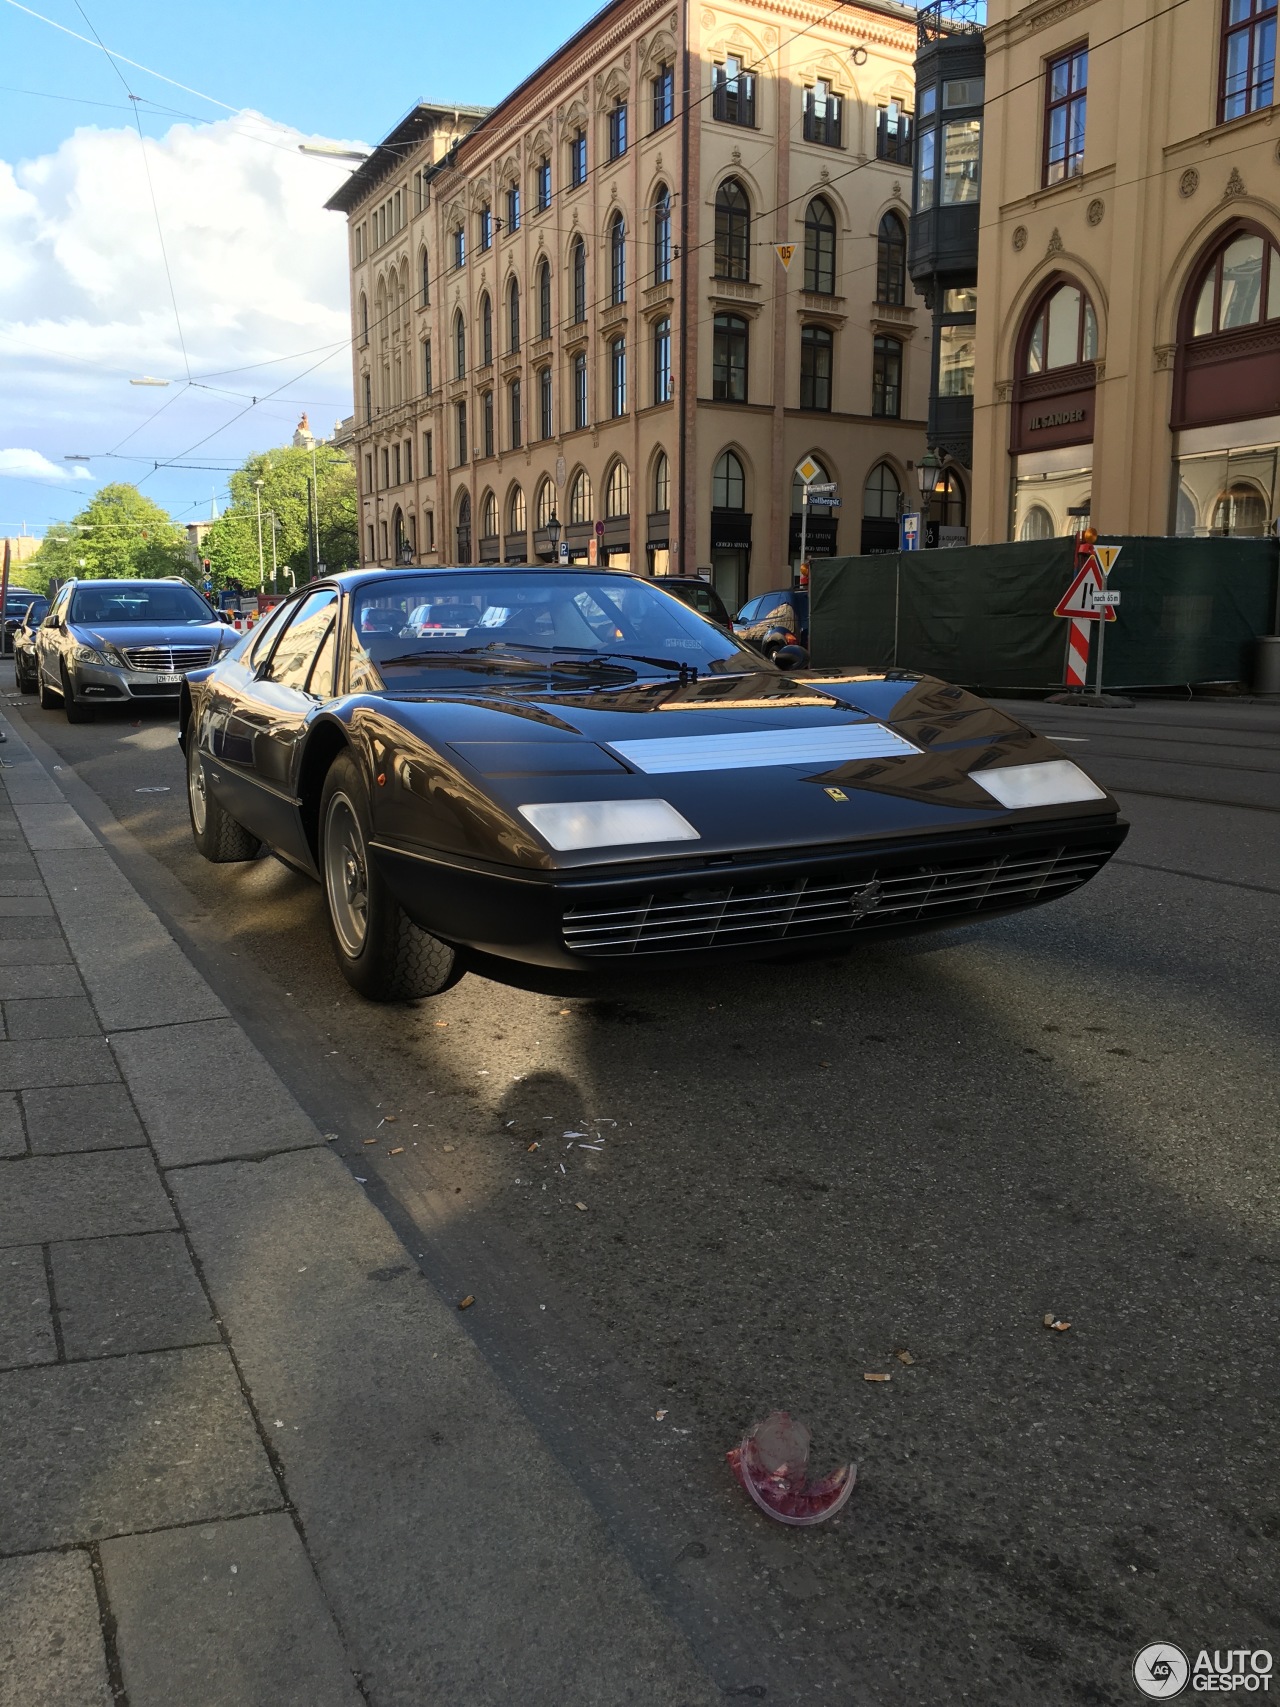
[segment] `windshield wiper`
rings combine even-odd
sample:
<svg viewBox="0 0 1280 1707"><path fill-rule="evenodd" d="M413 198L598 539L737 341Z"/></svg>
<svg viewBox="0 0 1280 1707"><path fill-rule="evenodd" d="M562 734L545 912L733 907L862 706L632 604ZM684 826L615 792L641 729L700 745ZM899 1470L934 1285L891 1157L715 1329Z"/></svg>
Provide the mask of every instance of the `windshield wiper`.
<svg viewBox="0 0 1280 1707"><path fill-rule="evenodd" d="M679 675L681 681L698 680L698 666L685 661L620 651L604 651L592 654L595 659L617 658L647 664ZM591 664L591 660L584 660L589 668Z"/></svg>

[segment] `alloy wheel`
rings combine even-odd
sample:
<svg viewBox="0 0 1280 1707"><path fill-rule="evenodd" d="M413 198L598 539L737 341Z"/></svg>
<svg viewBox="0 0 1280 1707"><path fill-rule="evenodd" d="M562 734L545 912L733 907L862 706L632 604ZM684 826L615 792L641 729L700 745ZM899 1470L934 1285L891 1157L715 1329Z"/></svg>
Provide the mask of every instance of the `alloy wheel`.
<svg viewBox="0 0 1280 1707"><path fill-rule="evenodd" d="M335 793L329 804L324 836L324 872L326 892L335 932L344 952L353 960L363 951L368 931L368 859L362 830L353 806L345 793Z"/></svg>

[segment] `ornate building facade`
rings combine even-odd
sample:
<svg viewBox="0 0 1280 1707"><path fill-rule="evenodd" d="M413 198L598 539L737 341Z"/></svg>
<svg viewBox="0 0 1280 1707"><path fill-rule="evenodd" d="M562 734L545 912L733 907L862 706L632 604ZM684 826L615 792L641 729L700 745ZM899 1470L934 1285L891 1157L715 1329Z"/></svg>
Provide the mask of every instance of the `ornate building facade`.
<svg viewBox="0 0 1280 1707"><path fill-rule="evenodd" d="M974 398L974 541L1058 535L1090 522L1106 533L1264 534L1280 510L1280 133L1274 105L1276 6L1263 0L1198 0L1127 8L1116 0L991 0L985 32L985 94Z"/></svg>
<svg viewBox="0 0 1280 1707"><path fill-rule="evenodd" d="M648 0L615 0L495 108L483 115L424 105L413 110L328 203L348 217L356 411L351 443L360 482L362 558L366 563L547 562L556 554L652 573L709 573L730 607L789 576L800 542L798 465L810 456L839 494L841 509L813 510L805 541L811 556L894 545L899 506L924 445L930 326L905 272L915 13L888 0L832 8L802 0L759 0L727 9Z"/></svg>

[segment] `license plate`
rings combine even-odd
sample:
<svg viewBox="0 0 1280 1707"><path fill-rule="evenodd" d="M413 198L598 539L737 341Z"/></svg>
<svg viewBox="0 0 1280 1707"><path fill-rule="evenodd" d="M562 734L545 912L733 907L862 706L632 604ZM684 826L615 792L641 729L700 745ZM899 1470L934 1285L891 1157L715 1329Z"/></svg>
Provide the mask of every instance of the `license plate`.
<svg viewBox="0 0 1280 1707"><path fill-rule="evenodd" d="M147 673L139 673L136 679L141 683L149 685L179 685L183 678L180 673L167 673L149 672Z"/></svg>

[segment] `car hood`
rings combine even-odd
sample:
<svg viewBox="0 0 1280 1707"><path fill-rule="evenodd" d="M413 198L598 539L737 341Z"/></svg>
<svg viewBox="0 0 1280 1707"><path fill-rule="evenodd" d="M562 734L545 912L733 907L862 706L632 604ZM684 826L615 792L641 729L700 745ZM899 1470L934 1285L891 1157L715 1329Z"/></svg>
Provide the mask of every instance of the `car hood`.
<svg viewBox="0 0 1280 1707"><path fill-rule="evenodd" d="M109 644L118 649L148 647L216 647L228 638L240 639L235 630L223 624L211 621L197 624L153 624L111 623L98 626L82 622L68 623L68 632L74 639L93 646Z"/></svg>
<svg viewBox="0 0 1280 1707"><path fill-rule="evenodd" d="M1064 758L1050 742L960 687L904 673L818 672L784 676L772 671L750 675L638 681L624 685L532 687L501 684L432 694L384 694L364 701L396 745L416 737L465 782L513 817L524 803L661 796L675 806L700 831L701 851L826 844L867 838L985 828L997 821L1116 815L1113 798L1009 812L973 778L975 770ZM605 857L635 857L624 849Z"/></svg>

